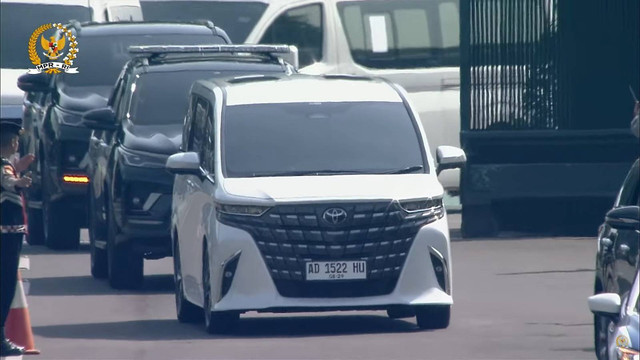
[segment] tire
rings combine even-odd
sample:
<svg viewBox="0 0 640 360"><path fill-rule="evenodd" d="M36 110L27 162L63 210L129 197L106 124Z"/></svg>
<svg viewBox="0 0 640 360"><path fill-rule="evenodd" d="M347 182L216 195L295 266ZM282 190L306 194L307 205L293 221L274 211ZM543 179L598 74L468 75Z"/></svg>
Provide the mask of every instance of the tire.
<svg viewBox="0 0 640 360"><path fill-rule="evenodd" d="M594 343L596 356L598 360L609 360L608 351L608 328L611 321L605 317L594 315Z"/></svg>
<svg viewBox="0 0 640 360"><path fill-rule="evenodd" d="M51 249L58 250L62 250L77 249L80 242L80 221L78 212L70 208L65 201L51 202L50 199L49 182L44 175L42 180L43 186L42 192L43 204L42 212L44 237L45 245Z"/></svg>
<svg viewBox="0 0 640 360"><path fill-rule="evenodd" d="M115 289L137 289L141 287L144 279L143 268L143 257L139 254L134 254L130 241L124 241L116 244L116 238L119 233L111 212L109 212L108 217L107 261L108 265L108 277L110 286Z"/></svg>
<svg viewBox="0 0 640 360"><path fill-rule="evenodd" d="M448 327L450 322L451 306L449 305L423 305L421 306L415 306L414 308L416 316L417 324L420 329L444 329Z"/></svg>
<svg viewBox="0 0 640 360"><path fill-rule="evenodd" d="M28 230L27 243L30 245L45 245L45 240L43 218L43 213L42 209L36 209L28 208Z"/></svg>
<svg viewBox="0 0 640 360"><path fill-rule="evenodd" d="M491 207L490 205L462 205L462 222L461 229L463 237L471 238L474 237L486 237L495 236L498 231L498 226Z"/></svg>
<svg viewBox="0 0 640 360"><path fill-rule="evenodd" d="M108 274L107 250L98 248L95 243L97 239L104 240L104 232L99 227L96 222L95 215L96 213L93 199L89 193L89 200L88 219L89 229L90 255L90 268L92 276L97 279L107 278Z"/></svg>
<svg viewBox="0 0 640 360"><path fill-rule="evenodd" d="M173 252L174 278L175 290L174 290L176 306L177 316L178 321L184 323L196 323L203 320L203 316L202 309L186 299L184 295L184 287L181 268L181 264L178 240L176 238Z"/></svg>
<svg viewBox="0 0 640 360"><path fill-rule="evenodd" d="M203 272L202 276L204 300L203 304L205 328L209 334L223 334L231 332L235 327L239 319L239 313L227 311L215 312L211 311L212 306L211 289L210 268L208 251L205 240L204 244L203 255Z"/></svg>

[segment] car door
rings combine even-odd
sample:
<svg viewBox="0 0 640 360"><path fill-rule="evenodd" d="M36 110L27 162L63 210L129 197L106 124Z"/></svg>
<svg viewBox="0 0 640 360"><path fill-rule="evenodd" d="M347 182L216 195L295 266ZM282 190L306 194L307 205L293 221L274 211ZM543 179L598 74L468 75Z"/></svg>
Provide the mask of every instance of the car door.
<svg viewBox="0 0 640 360"><path fill-rule="evenodd" d="M640 240L638 232L630 229L619 229L615 231L615 239L613 239L613 252L614 262L613 266L619 294L623 294L629 291L634 279L638 266L638 248ZM636 161L632 167L623 185L617 202L616 207L627 206L640 206L640 172L639 161Z"/></svg>
<svg viewBox="0 0 640 360"><path fill-rule="evenodd" d="M338 49L334 46L336 38L333 13L328 12L326 3L318 1L297 1L288 4L276 10L270 9L248 37L247 42L251 43L272 44L283 44L294 45L298 48L299 56L299 68L301 73L318 75L338 72L337 53Z"/></svg>
<svg viewBox="0 0 640 360"><path fill-rule="evenodd" d="M202 189L204 176L196 175L179 175L175 182L175 188L174 193L180 193L181 198L176 210L179 220L177 224L178 237L185 290L188 299L197 304L202 302L201 285L203 240L205 236L204 229L204 223L206 219L203 214L203 207L206 202L206 195ZM192 123L188 128L189 132L185 151L198 153L202 159L207 118L208 103L204 98L197 96L192 97L190 112L192 119Z"/></svg>

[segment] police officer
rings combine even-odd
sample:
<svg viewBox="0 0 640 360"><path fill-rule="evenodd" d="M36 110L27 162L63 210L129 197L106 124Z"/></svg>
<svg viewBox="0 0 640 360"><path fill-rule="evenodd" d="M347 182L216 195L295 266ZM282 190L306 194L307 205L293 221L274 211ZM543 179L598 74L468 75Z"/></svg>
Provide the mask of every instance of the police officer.
<svg viewBox="0 0 640 360"><path fill-rule="evenodd" d="M22 191L31 185L31 179L27 176L21 177L9 158L17 152L21 125L15 122L4 120L0 121L0 152L2 164L0 202L1 206L0 221L0 228L1 232L0 239L0 300L1 330L2 342L0 348L0 356L7 356L21 355L25 349L14 344L5 337L4 327L16 289L20 253L24 234L27 232L24 200ZM25 166L21 160L20 168Z"/></svg>

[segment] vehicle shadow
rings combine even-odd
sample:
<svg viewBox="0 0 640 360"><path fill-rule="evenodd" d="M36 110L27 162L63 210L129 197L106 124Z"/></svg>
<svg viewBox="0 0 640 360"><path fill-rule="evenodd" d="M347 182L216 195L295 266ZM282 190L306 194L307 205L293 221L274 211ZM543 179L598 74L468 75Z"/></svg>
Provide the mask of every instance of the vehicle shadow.
<svg viewBox="0 0 640 360"><path fill-rule="evenodd" d="M339 315L317 316L254 317L250 314L242 317L237 326L232 333L223 335L210 335L206 333L202 324L184 324L172 319L145 320L99 323L38 326L33 327L34 334L44 337L55 338L128 340L129 341L195 340L199 339L216 340L221 340L237 338L297 338L354 335L416 332L420 331L414 323L402 320L393 320L381 315Z"/></svg>
<svg viewBox="0 0 640 360"><path fill-rule="evenodd" d="M160 275L145 275L144 282L142 288L135 290L116 290L111 288L106 280L95 279L89 275L83 276L52 277L34 278L28 278L25 280L29 282L29 296L72 296L95 295L120 294L170 294L174 292L173 275L162 274Z"/></svg>
<svg viewBox="0 0 640 360"><path fill-rule="evenodd" d="M81 243L77 249L69 250L53 250L43 245L31 245L24 243L22 248L21 255L65 255L70 254L89 253L90 249L88 243Z"/></svg>

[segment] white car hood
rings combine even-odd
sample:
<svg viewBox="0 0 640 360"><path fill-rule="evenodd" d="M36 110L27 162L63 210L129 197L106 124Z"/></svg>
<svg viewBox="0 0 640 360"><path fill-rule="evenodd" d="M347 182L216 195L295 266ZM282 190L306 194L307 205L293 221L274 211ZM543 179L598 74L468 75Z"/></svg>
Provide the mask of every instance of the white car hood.
<svg viewBox="0 0 640 360"><path fill-rule="evenodd" d="M25 69L0 69L1 89L1 101L2 105L22 105L23 101L24 92L17 87L17 81L18 77L26 73L28 71Z"/></svg>
<svg viewBox="0 0 640 360"><path fill-rule="evenodd" d="M439 197L443 195L443 188L434 175L424 174L396 174L392 175L343 175L321 176L271 177L241 178L228 178L223 180L223 187L226 194L220 194L220 200L238 201L238 198L293 202L313 200L313 201L324 200L328 201L345 200L413 199L420 198Z"/></svg>

